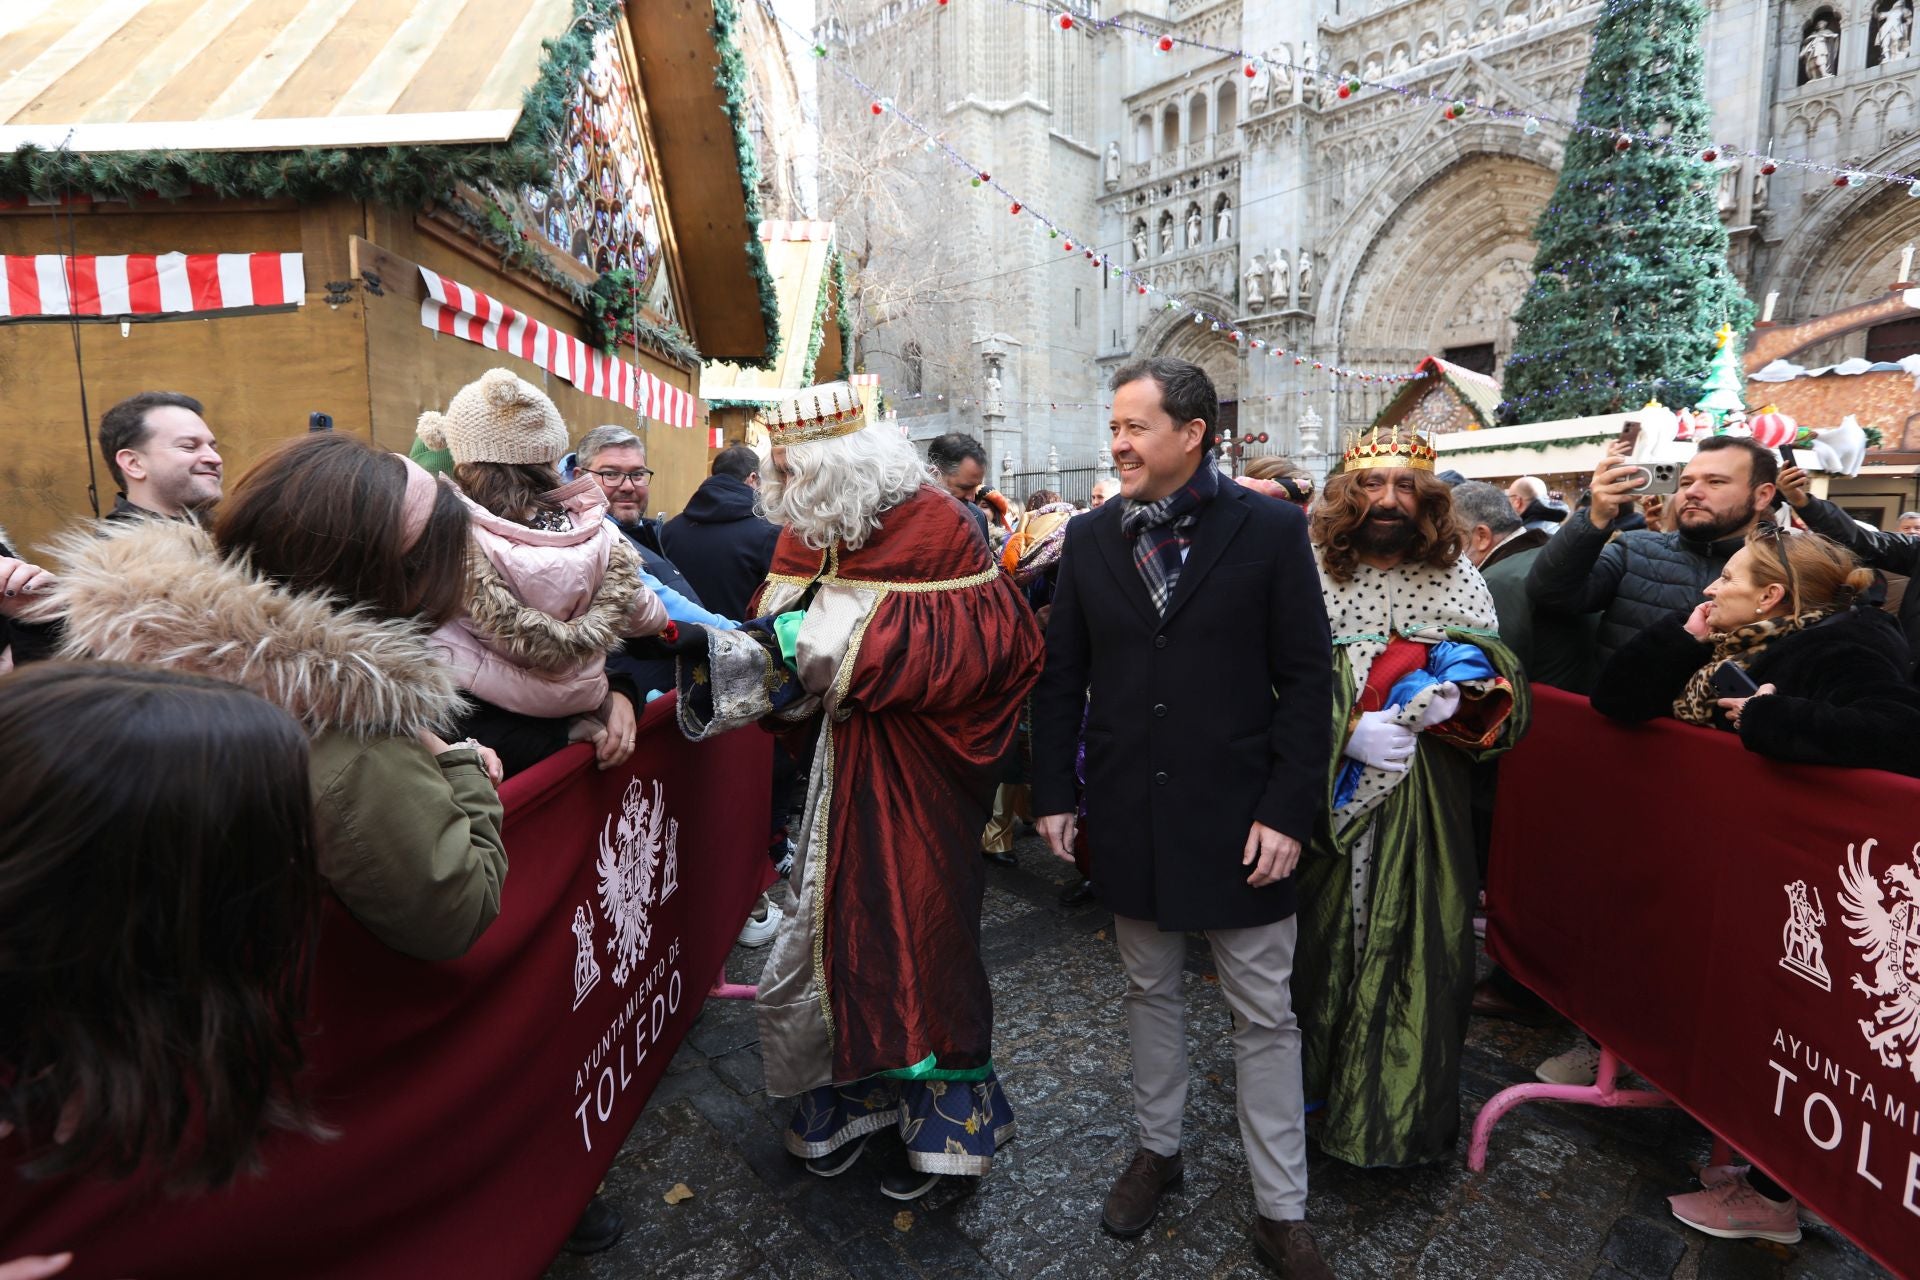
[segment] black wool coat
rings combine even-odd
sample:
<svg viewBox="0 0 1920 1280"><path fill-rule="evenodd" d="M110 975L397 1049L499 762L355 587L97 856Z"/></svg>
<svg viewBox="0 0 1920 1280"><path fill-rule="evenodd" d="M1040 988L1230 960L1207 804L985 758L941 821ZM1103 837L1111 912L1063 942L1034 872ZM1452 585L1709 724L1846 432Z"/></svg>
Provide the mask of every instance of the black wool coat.
<svg viewBox="0 0 1920 1280"><path fill-rule="evenodd" d="M1778 692L1746 702L1737 733L1752 752L1786 762L1880 769L1920 777L1920 691L1908 683L1909 648L1896 621L1881 610L1863 607L1842 611L1814 625L1772 641L1746 670L1757 685L1773 683ZM1597 710L1617 720L1642 721L1668 715L1693 672L1712 661L1712 647L1686 633L1679 614L1648 628L1617 652L1603 668L1590 699Z"/></svg>
<svg viewBox="0 0 1920 1280"><path fill-rule="evenodd" d="M696 589L705 607L734 620L747 620L750 600L768 573L779 534L778 527L755 514L756 491L742 479L728 475L715 475L702 482L681 514L666 523L661 532L661 546Z"/></svg>
<svg viewBox="0 0 1920 1280"><path fill-rule="evenodd" d="M1033 801L1037 815L1073 812L1076 797L1075 754L1085 710L1087 833L1095 892L1113 912L1179 931L1251 927L1280 921L1295 912L1294 879L1252 889L1241 860L1255 820L1307 844L1326 793L1331 737L1332 673L1329 631L1305 516L1295 507L1225 482L1217 498L1202 511L1166 618L1159 617L1132 558L1134 545L1121 531L1121 500L1069 522L1047 631L1047 665L1034 695Z"/></svg>

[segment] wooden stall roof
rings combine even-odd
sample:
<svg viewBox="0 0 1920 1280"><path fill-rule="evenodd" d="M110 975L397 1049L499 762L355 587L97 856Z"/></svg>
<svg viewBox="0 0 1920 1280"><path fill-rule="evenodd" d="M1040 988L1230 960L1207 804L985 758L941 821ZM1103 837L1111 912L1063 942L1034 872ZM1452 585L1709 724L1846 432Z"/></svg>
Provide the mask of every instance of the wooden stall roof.
<svg viewBox="0 0 1920 1280"><path fill-rule="evenodd" d="M701 396L707 401L771 403L790 392L833 377L842 362L831 266L834 229L831 222L769 220L761 223L757 235L774 281L780 309L781 339L780 352L771 370L753 369L722 361L707 362L701 374ZM814 369L806 362L812 328L826 294L822 344Z"/></svg>
<svg viewBox="0 0 1920 1280"><path fill-rule="evenodd" d="M661 162L661 179L672 215L686 287L702 353L709 359L757 361L763 359L778 336L760 305L756 221L750 211L727 96L716 70L716 13L714 0L625 0L629 25L635 35L641 78Z"/></svg>
<svg viewBox="0 0 1920 1280"><path fill-rule="evenodd" d="M1438 388L1464 411L1453 416L1462 420L1448 428L1477 430L1492 427L1497 423L1497 409L1502 400L1501 384L1492 378L1430 355L1419 362L1414 372L1429 375L1408 383L1388 403L1369 425L1384 427L1401 421Z"/></svg>
<svg viewBox="0 0 1920 1280"><path fill-rule="evenodd" d="M502 142L521 114L523 95L539 74L543 41L563 33L573 15L569 0L152 0L7 0L0 4L0 152L32 145L90 152L138 150L242 150Z"/></svg>

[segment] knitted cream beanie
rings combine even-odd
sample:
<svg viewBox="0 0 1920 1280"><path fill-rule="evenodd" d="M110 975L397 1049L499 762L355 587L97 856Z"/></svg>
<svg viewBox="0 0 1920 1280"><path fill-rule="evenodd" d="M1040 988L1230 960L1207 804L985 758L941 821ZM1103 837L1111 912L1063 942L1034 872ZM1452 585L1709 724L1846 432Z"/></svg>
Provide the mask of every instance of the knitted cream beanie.
<svg viewBox="0 0 1920 1280"><path fill-rule="evenodd" d="M511 464L558 463L569 447L568 431L555 405L542 391L506 368L494 368L460 390L452 398L445 413L426 411L418 418L417 435L431 449L448 449L457 464L484 462Z"/></svg>

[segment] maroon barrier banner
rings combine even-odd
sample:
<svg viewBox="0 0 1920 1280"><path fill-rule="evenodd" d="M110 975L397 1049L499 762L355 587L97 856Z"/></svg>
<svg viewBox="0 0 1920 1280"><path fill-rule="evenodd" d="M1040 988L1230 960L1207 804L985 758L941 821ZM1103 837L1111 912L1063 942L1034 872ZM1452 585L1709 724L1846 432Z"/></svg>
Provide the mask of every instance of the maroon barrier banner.
<svg viewBox="0 0 1920 1280"><path fill-rule="evenodd" d="M1536 687L1531 733L1502 763L1489 888L1489 949L1494 959L1898 1274L1920 1275L1920 846L1920 781L1882 772L1780 764L1746 751L1736 736L1666 720L1632 728L1609 722L1572 694Z"/></svg>
<svg viewBox="0 0 1920 1280"><path fill-rule="evenodd" d="M310 1060L317 1110L340 1134L327 1144L278 1139L267 1149L268 1174L200 1198L170 1199L147 1183L27 1185L0 1173L0 1258L73 1249L78 1280L342 1277L536 1277L550 1262L606 1171L691 1023L757 895L772 879L767 847L772 738L750 729L695 746L676 731L669 696L643 712L635 755L620 769L599 773L586 746L573 747L505 784L507 870L501 914L469 954L455 963L424 963L391 952L329 900L316 971Z"/></svg>

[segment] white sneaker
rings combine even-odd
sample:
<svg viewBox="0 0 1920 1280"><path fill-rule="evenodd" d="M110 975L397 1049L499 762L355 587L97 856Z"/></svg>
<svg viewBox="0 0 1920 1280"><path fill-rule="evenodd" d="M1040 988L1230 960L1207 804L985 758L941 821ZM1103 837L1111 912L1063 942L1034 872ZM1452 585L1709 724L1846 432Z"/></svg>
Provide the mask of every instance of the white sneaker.
<svg viewBox="0 0 1920 1280"><path fill-rule="evenodd" d="M765 945L774 937L784 917L783 912L763 894L739 935L738 942L741 946L754 947Z"/></svg>
<svg viewBox="0 0 1920 1280"><path fill-rule="evenodd" d="M1536 1078L1545 1083L1567 1086L1591 1086L1596 1083L1600 1052L1597 1046L1584 1042L1574 1048L1541 1062L1536 1069Z"/></svg>

